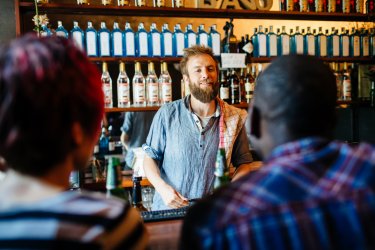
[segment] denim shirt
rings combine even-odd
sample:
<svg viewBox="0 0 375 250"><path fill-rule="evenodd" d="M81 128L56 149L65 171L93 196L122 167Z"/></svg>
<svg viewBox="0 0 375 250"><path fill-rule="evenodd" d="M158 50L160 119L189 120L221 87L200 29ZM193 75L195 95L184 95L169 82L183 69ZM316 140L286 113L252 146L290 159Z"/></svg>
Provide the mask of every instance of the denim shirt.
<svg viewBox="0 0 375 250"><path fill-rule="evenodd" d="M205 127L201 125L199 119L190 109L190 95L182 99L166 104L161 107L155 116L145 143L143 148L147 155L157 161L160 170L161 178L188 199L200 198L212 191L216 157L219 141L219 124L220 110L219 105L214 115ZM235 143L232 156L232 162L234 166L238 166L244 163L248 163L253 160L249 151L245 129L243 126L242 130ZM152 210L171 209L162 202L161 196L156 192L154 197Z"/></svg>

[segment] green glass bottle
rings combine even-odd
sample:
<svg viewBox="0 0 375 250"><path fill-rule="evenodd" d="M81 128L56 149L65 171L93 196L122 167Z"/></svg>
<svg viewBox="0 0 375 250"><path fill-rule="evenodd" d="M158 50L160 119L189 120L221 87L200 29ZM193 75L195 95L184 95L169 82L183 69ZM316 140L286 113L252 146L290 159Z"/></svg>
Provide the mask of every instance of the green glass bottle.
<svg viewBox="0 0 375 250"><path fill-rule="evenodd" d="M214 188L215 190L223 186L227 185L230 181L229 173L229 169L226 164L225 149L223 148L219 148L217 154L215 170L214 174L215 176L214 184Z"/></svg>
<svg viewBox="0 0 375 250"><path fill-rule="evenodd" d="M108 198L111 197L117 197L119 198L130 202L129 198L129 194L126 192L122 186L122 178L120 162L118 158L114 157L110 157L109 160L107 169L106 190L107 190L106 194Z"/></svg>

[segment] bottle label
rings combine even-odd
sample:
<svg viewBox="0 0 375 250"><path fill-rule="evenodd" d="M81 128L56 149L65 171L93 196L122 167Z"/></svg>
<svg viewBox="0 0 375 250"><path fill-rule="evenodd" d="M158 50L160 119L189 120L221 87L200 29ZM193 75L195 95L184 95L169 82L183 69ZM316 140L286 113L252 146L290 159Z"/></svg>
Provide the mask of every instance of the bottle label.
<svg viewBox="0 0 375 250"><path fill-rule="evenodd" d="M87 45L86 43L87 49L87 55L90 56L97 56L97 50L96 37L96 33L94 32L87 32L86 37Z"/></svg>
<svg viewBox="0 0 375 250"><path fill-rule="evenodd" d="M201 34L200 33L199 38L200 45L207 47L208 47L208 35L206 34Z"/></svg>
<svg viewBox="0 0 375 250"><path fill-rule="evenodd" d="M227 87L221 87L220 90L220 98L223 99L229 99L229 88Z"/></svg>
<svg viewBox="0 0 375 250"><path fill-rule="evenodd" d="M197 40L196 34L192 33L189 33L188 36L188 47L192 47L190 46L196 45L196 38Z"/></svg>
<svg viewBox="0 0 375 250"><path fill-rule="evenodd" d="M366 36L362 38L362 56L369 56L369 37Z"/></svg>
<svg viewBox="0 0 375 250"><path fill-rule="evenodd" d="M147 33L145 32L140 32L139 35L139 45L138 43L139 56L148 56L148 48Z"/></svg>
<svg viewBox="0 0 375 250"><path fill-rule="evenodd" d="M172 44L173 46L172 39L172 34L170 33L164 33L164 40L163 38L164 45L163 43L164 49L164 56L171 56L173 55L172 46L173 48Z"/></svg>
<svg viewBox="0 0 375 250"><path fill-rule="evenodd" d="M353 39L353 56L360 56L360 41L359 36L354 36Z"/></svg>
<svg viewBox="0 0 375 250"><path fill-rule="evenodd" d="M349 78L345 79L344 78L343 85L343 96L344 100L351 100L351 82Z"/></svg>
<svg viewBox="0 0 375 250"><path fill-rule="evenodd" d="M127 83L122 83L118 82L118 100L119 104L118 106L120 107L129 103L130 101L130 95L129 84Z"/></svg>
<svg viewBox="0 0 375 250"><path fill-rule="evenodd" d="M299 54L303 54L304 52L303 36L301 35L296 35L295 38L296 53Z"/></svg>
<svg viewBox="0 0 375 250"><path fill-rule="evenodd" d="M290 52L290 39L289 39L290 37L286 35L283 35L282 38L282 55L288 55Z"/></svg>
<svg viewBox="0 0 375 250"><path fill-rule="evenodd" d="M152 50L153 56L161 56L161 35L158 33L152 33L152 46L153 52Z"/></svg>
<svg viewBox="0 0 375 250"><path fill-rule="evenodd" d="M109 151L111 152L115 151L115 142L114 141L110 141L109 144L108 148L109 146Z"/></svg>
<svg viewBox="0 0 375 250"><path fill-rule="evenodd" d="M83 34L79 31L74 31L72 34L75 45L81 49L83 49Z"/></svg>
<svg viewBox="0 0 375 250"><path fill-rule="evenodd" d="M114 33L113 34L113 52L114 56L123 56L123 46L122 41L123 43L122 34L121 32L116 32Z"/></svg>
<svg viewBox="0 0 375 250"><path fill-rule="evenodd" d="M112 104L112 93L111 84L109 83L103 83L103 89L105 100L105 106L108 107Z"/></svg>
<svg viewBox="0 0 375 250"><path fill-rule="evenodd" d="M161 85L162 95L162 102L171 102L172 100L172 87L171 83L167 82L163 82Z"/></svg>
<svg viewBox="0 0 375 250"><path fill-rule="evenodd" d="M107 32L101 32L100 35L100 50L101 56L110 56L110 48L109 37L109 33Z"/></svg>
<svg viewBox="0 0 375 250"><path fill-rule="evenodd" d="M148 101L151 102L158 102L158 83L149 83L148 86Z"/></svg>
<svg viewBox="0 0 375 250"><path fill-rule="evenodd" d="M144 102L145 100L145 88L144 83L136 83L138 84L134 84L133 95L134 93L134 102L137 103Z"/></svg>
<svg viewBox="0 0 375 250"><path fill-rule="evenodd" d="M59 36L63 37L68 38L66 33L63 31L56 31L56 35Z"/></svg>
<svg viewBox="0 0 375 250"><path fill-rule="evenodd" d="M264 34L259 34L258 37L258 44L259 48L258 50L259 56L267 56L266 41L266 35Z"/></svg>
<svg viewBox="0 0 375 250"><path fill-rule="evenodd" d="M125 34L126 48L126 56L135 56L135 50L134 37L134 33L130 32L128 32Z"/></svg>
<svg viewBox="0 0 375 250"><path fill-rule="evenodd" d="M320 36L320 56L327 56L327 40L326 36Z"/></svg>
<svg viewBox="0 0 375 250"><path fill-rule="evenodd" d="M97 143L94 147L94 154L98 154L99 152L99 146Z"/></svg>
<svg viewBox="0 0 375 250"><path fill-rule="evenodd" d="M269 38L269 43L270 49L269 47L270 52L269 56L277 56L277 36L275 35L270 35Z"/></svg>
<svg viewBox="0 0 375 250"><path fill-rule="evenodd" d="M176 44L177 42L176 46L177 50L176 52L176 56L183 56L184 50L183 52L184 48L184 37L183 33L178 33L176 37Z"/></svg>
<svg viewBox="0 0 375 250"><path fill-rule="evenodd" d="M333 45L332 52L332 56L339 56L339 36L334 35L332 38L332 47Z"/></svg>
<svg viewBox="0 0 375 250"><path fill-rule="evenodd" d="M219 34L213 33L215 34L211 34L211 39L213 54L216 56L220 56L220 34ZM252 52L247 52L250 53Z"/></svg>
<svg viewBox="0 0 375 250"><path fill-rule="evenodd" d="M307 43L308 49L307 47L308 51L308 55L313 55L314 57L315 53L315 37L313 35L309 35L307 38L307 41L308 45Z"/></svg>
<svg viewBox="0 0 375 250"><path fill-rule="evenodd" d="M349 37L347 36L342 36L342 55L343 57L347 57L350 56L349 47Z"/></svg>

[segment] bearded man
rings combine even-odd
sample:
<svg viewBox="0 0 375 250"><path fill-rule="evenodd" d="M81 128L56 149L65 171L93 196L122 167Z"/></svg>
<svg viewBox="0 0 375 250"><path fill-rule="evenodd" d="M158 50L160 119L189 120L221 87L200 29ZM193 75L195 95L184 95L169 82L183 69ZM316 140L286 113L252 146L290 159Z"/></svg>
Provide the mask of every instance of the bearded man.
<svg viewBox="0 0 375 250"><path fill-rule="evenodd" d="M189 200L200 198L213 191L215 163L218 146L225 147L227 165L232 169L236 169L235 176L239 176L257 167L257 164L252 164L253 160L249 148L244 123L248 112L229 105L217 97L219 88L218 75L219 71L217 63L210 48L199 46L194 46L184 50L184 56L180 62L180 66L184 81L189 84L191 94L184 98L162 106L155 116L146 141L143 148L146 153L144 161L144 169L147 177L156 190L153 202L152 210L178 208L188 205Z"/></svg>

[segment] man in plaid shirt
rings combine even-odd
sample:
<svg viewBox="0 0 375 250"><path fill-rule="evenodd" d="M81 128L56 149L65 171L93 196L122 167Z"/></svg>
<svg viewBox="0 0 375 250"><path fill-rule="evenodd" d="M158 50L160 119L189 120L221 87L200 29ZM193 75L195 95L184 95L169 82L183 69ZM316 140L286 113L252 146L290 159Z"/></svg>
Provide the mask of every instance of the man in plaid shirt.
<svg viewBox="0 0 375 250"><path fill-rule="evenodd" d="M335 124L336 90L335 78L330 69L318 59L306 56L293 55L278 58L258 77L254 100L250 108L251 142L264 160L264 165L258 172L249 174L192 207L185 219L181 237L181 249L375 249L375 243L375 148L368 144L362 143L355 147L331 140Z"/></svg>

